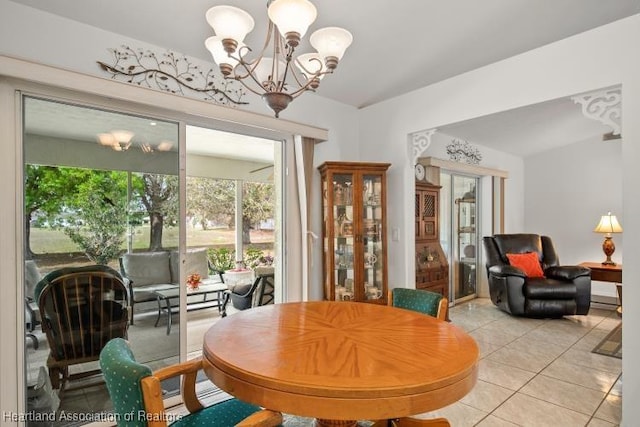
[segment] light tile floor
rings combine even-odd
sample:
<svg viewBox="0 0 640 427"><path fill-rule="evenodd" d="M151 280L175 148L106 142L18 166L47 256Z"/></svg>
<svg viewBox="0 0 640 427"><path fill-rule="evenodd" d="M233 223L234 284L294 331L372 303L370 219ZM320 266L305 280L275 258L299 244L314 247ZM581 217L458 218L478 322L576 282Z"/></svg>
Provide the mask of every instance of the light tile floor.
<svg viewBox="0 0 640 427"><path fill-rule="evenodd" d="M526 426L545 427L596 426L619 426L621 413L621 359L595 354L590 351L621 321L613 310L592 308L588 316L569 316L562 319L531 319L517 318L500 311L487 299L476 299L450 309L451 322L471 334L479 344L481 357L478 383L472 391L457 403L428 414L421 414L420 419L444 415L455 427L476 426Z"/></svg>
<svg viewBox="0 0 640 427"><path fill-rule="evenodd" d="M590 352L620 321L614 310L592 308L588 316L569 316L562 319L529 319L513 317L499 310L487 299L476 299L450 308L451 322L472 335L479 344L481 357L478 382L472 391L459 402L431 413L418 415L419 419L445 416L455 427L477 426L484 427L518 426L555 427L587 426L592 427L609 427L619 425L621 414L621 359L595 354ZM189 318L189 350L191 358L199 353L199 331L204 332L210 325L210 319L203 325L195 318ZM210 403L224 399L224 393L210 390L208 385L202 383L200 388L211 398L204 401ZM104 390L94 390L89 398L102 402L95 406L107 411L110 405L104 399ZM293 427L311 425L304 419L288 419L285 425ZM177 407L172 409L179 414L184 408ZM64 402L73 408L73 402Z"/></svg>

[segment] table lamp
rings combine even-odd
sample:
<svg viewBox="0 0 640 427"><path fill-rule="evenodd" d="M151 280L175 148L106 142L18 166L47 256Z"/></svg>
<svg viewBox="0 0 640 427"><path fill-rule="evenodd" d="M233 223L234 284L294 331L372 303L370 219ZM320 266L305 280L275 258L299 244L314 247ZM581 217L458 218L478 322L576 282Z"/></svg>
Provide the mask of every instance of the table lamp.
<svg viewBox="0 0 640 427"><path fill-rule="evenodd" d="M617 219L616 216L608 212L607 215L603 215L593 232L604 233L605 235L605 239L602 246L603 251L606 256L606 260L601 264L606 265L616 265L616 263L612 261L611 257L615 250L615 246L610 233L622 233L622 228Z"/></svg>

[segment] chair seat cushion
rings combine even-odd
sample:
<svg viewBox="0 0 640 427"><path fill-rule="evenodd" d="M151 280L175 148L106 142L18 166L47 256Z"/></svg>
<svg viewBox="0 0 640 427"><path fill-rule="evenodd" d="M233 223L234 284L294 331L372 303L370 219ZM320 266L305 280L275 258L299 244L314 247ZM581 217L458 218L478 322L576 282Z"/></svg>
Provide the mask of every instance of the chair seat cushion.
<svg viewBox="0 0 640 427"><path fill-rule="evenodd" d="M162 284L149 285L133 287L133 297L135 302L154 301L157 297L154 292L159 291L178 288L178 285L166 283L160 283Z"/></svg>
<svg viewBox="0 0 640 427"><path fill-rule="evenodd" d="M523 291L526 299L550 300L571 299L575 299L577 290L576 285L573 283L551 279L539 278L528 278L525 282Z"/></svg>
<svg viewBox="0 0 640 427"><path fill-rule="evenodd" d="M219 427L227 427L236 425L245 418L261 409L260 407L243 402L237 399L232 399L207 407L195 413L185 415L180 419L171 424L172 427L187 427L196 426Z"/></svg>

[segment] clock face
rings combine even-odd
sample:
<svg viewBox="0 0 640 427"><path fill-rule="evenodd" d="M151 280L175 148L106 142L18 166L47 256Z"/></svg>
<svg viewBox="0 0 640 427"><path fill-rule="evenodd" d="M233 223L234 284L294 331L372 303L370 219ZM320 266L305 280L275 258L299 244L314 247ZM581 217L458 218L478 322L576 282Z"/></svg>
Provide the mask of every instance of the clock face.
<svg viewBox="0 0 640 427"><path fill-rule="evenodd" d="M416 164L415 167L415 175L416 179L420 181L424 179L425 177L425 170L424 166L420 164Z"/></svg>

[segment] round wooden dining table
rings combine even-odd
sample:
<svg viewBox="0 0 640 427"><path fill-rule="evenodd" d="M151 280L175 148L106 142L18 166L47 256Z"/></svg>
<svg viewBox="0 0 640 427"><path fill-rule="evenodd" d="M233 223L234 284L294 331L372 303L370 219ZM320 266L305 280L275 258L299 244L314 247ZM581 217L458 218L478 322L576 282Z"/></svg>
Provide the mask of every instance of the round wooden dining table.
<svg viewBox="0 0 640 427"><path fill-rule="evenodd" d="M269 305L239 312L217 321L205 334L203 345L204 370L209 379L221 389L241 400L280 412L315 418L318 426L339 425L343 426L356 425L356 420L374 420L393 419L431 411L456 402L472 389L477 379L479 349L473 338L456 326L420 313L393 307L367 303L318 301Z"/></svg>

